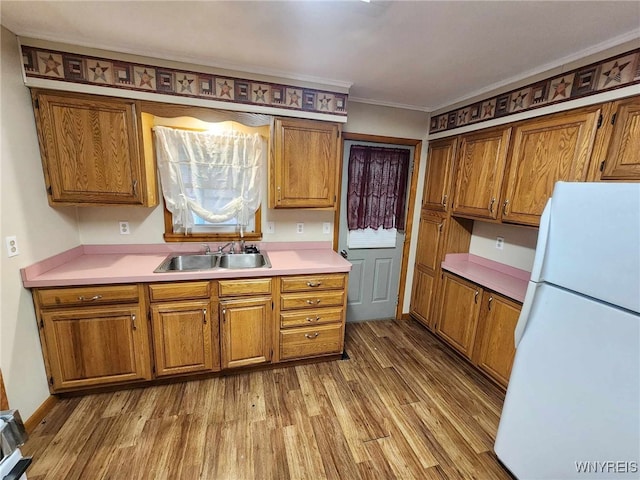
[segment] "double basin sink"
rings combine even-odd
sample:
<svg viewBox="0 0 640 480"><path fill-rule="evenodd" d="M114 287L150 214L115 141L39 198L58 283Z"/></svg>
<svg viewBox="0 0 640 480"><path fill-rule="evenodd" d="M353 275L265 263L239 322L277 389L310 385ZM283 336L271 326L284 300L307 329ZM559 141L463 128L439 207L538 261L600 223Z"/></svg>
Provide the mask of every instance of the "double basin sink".
<svg viewBox="0 0 640 480"><path fill-rule="evenodd" d="M166 258L154 271L156 273L162 273L180 271L196 271L218 269L235 269L266 268L271 268L271 264L266 253L240 253L236 254L173 254Z"/></svg>

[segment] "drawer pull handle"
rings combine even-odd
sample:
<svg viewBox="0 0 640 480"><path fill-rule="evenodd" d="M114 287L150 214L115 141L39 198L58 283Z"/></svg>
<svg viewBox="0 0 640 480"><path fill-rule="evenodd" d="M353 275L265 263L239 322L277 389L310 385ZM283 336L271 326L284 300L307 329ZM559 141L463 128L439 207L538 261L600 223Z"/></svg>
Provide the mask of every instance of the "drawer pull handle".
<svg viewBox="0 0 640 480"><path fill-rule="evenodd" d="M317 287L321 286L322 283L320 282L307 282L307 286L312 287Z"/></svg>
<svg viewBox="0 0 640 480"><path fill-rule="evenodd" d="M226 322L226 308L223 308L222 310L223 318L223 322Z"/></svg>
<svg viewBox="0 0 640 480"><path fill-rule="evenodd" d="M203 309L203 320L204 324L207 324L207 309L205 309L207 308Z"/></svg>
<svg viewBox="0 0 640 480"><path fill-rule="evenodd" d="M447 195L444 195L443 198L442 202L442 206L446 208L447 202Z"/></svg>
<svg viewBox="0 0 640 480"><path fill-rule="evenodd" d="M132 329L135 330L137 329L136 324L136 316L137 315L133 314L131 316L132 325Z"/></svg>
<svg viewBox="0 0 640 480"><path fill-rule="evenodd" d="M503 205L503 215L506 216L508 215L507 209L509 202L508 198L507 200L506 199Z"/></svg>
<svg viewBox="0 0 640 480"><path fill-rule="evenodd" d="M314 339L318 337L320 333L316 332L313 334L311 334L305 333L305 337L308 339Z"/></svg>
<svg viewBox="0 0 640 480"><path fill-rule="evenodd" d="M479 293L479 291L475 291L474 296L474 303L477 304L477 300Z"/></svg>
<svg viewBox="0 0 640 480"><path fill-rule="evenodd" d="M78 300L84 302L86 302L98 300L102 298L102 295L95 295L95 296L88 298L84 296L78 296Z"/></svg>
<svg viewBox="0 0 640 480"><path fill-rule="evenodd" d="M318 322L320 319L319 315L314 318L310 317L306 317L306 321L309 322Z"/></svg>
<svg viewBox="0 0 640 480"><path fill-rule="evenodd" d="M318 304L322 301L319 299L314 300L316 301L312 300L306 300L307 304L311 305L316 304Z"/></svg>
<svg viewBox="0 0 640 480"><path fill-rule="evenodd" d="M492 213L493 213L493 207L496 200L494 199L496 198L492 198L489 205L489 212Z"/></svg>
<svg viewBox="0 0 640 480"><path fill-rule="evenodd" d="M491 306L493 299L493 298L491 295L488 301L488 308L489 312L491 310Z"/></svg>

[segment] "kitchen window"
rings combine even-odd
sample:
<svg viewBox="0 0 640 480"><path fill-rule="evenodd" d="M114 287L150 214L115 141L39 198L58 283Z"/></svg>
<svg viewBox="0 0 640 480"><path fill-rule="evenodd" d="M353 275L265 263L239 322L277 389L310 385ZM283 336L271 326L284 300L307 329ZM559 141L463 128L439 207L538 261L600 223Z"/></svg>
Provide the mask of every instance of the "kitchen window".
<svg viewBox="0 0 640 480"><path fill-rule="evenodd" d="M164 200L165 241L204 241L261 240L261 204L266 185L266 162L268 127L263 125L251 127L234 122L208 124L194 119L197 125L185 124L183 120L176 125L170 123L172 128L165 127L166 123L156 117L154 123L155 148Z"/></svg>

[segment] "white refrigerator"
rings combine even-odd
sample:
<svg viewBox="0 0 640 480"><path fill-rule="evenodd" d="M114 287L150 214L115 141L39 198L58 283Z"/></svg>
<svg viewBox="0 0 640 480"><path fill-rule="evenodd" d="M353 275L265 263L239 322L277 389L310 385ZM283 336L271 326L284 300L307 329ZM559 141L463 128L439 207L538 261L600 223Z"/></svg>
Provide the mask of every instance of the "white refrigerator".
<svg viewBox="0 0 640 480"><path fill-rule="evenodd" d="M612 478L617 479L640 478L640 184L618 183L570 183L558 182L542 216L532 273L515 334L516 354L495 443L495 452L502 463L520 480Z"/></svg>

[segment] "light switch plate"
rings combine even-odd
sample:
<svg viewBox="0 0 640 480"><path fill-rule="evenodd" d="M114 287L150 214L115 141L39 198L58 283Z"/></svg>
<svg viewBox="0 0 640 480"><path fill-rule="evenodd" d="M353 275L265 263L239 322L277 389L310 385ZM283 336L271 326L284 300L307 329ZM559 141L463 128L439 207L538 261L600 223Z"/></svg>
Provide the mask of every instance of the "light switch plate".
<svg viewBox="0 0 640 480"><path fill-rule="evenodd" d="M275 223L272 221L270 221L266 223L266 228L265 233L267 233L271 234L275 233Z"/></svg>
<svg viewBox="0 0 640 480"><path fill-rule="evenodd" d="M331 224L328 222L323 222L322 226L322 230L323 234L330 234L331 232Z"/></svg>

